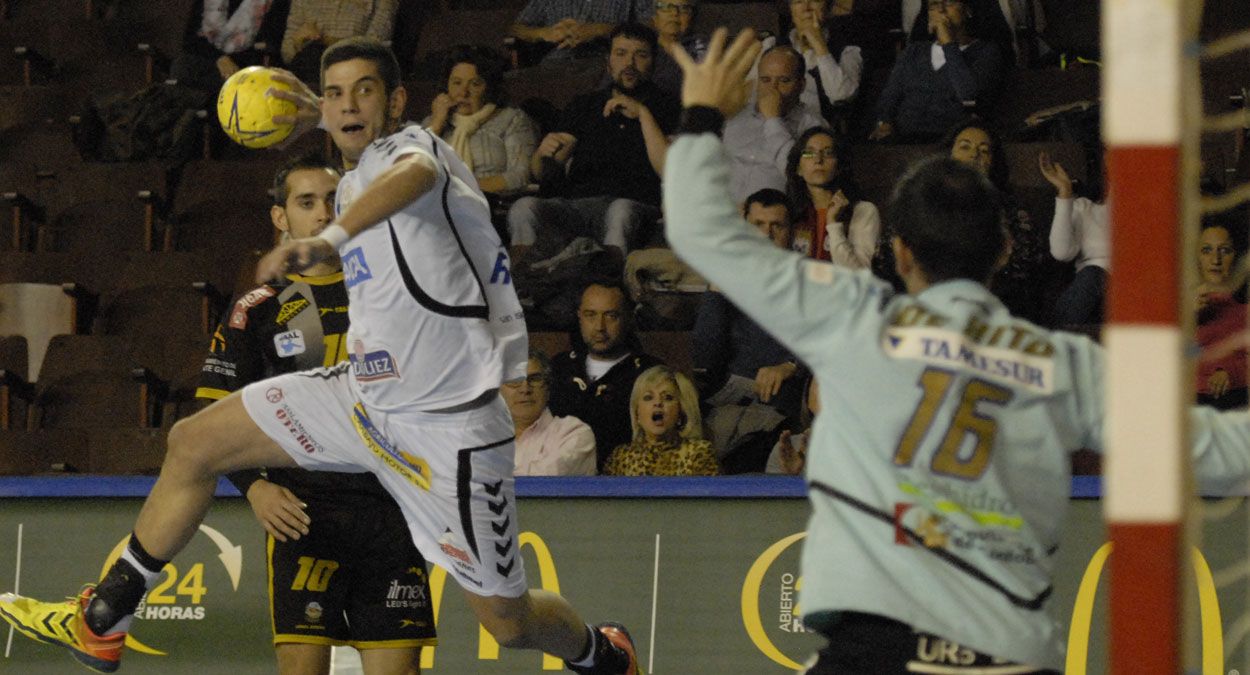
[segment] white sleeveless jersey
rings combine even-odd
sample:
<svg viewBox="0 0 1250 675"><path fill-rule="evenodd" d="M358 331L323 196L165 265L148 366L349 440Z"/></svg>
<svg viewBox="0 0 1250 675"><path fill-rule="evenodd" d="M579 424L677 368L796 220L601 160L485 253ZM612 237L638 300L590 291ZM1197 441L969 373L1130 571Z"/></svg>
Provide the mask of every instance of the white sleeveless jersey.
<svg viewBox="0 0 1250 675"><path fill-rule="evenodd" d="M416 124L368 145L356 168L344 175L336 195L337 216L399 158L417 152L431 157L438 168L434 187L391 217L360 232L339 248L348 292L350 327L347 338L354 383L363 403L376 411L438 410L466 403L505 381L525 377L527 360L527 337L522 310L512 284L509 259L491 222L488 204L471 172L444 141Z"/></svg>

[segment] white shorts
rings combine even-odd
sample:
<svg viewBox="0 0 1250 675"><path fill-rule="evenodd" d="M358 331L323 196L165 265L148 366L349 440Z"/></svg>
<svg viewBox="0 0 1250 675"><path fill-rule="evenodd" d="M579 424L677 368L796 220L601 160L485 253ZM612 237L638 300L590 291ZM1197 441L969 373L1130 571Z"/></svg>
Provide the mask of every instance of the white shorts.
<svg viewBox="0 0 1250 675"><path fill-rule="evenodd" d="M258 427L292 456L302 469L375 473L403 511L415 544L425 558L447 570L465 589L478 595L518 597L527 591L527 582L518 544L514 484L514 426L502 397L469 412L443 414L418 412L391 413L367 412L355 395L346 363L335 367L282 375L245 386L242 392L243 405Z"/></svg>

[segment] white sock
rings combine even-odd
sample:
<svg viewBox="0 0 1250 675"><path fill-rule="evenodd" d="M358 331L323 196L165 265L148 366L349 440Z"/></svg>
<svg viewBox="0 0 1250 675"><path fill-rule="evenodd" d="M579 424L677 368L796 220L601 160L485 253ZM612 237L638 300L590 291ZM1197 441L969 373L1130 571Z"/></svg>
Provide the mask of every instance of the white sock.
<svg viewBox="0 0 1250 675"><path fill-rule="evenodd" d="M597 648L597 640L600 639L599 633L592 627L587 624L587 628L590 634L589 638L588 653L583 659L575 661L570 661L570 665L583 668L594 666L596 662Z"/></svg>

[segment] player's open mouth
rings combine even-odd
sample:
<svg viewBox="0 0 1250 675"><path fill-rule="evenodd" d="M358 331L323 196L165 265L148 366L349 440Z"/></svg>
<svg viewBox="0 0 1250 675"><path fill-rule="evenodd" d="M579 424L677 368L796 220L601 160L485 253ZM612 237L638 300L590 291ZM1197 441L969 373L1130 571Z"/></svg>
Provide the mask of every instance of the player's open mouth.
<svg viewBox="0 0 1250 675"><path fill-rule="evenodd" d="M664 415L662 411L654 411L651 416L651 421L658 424L662 422L664 418Z"/></svg>
<svg viewBox="0 0 1250 675"><path fill-rule="evenodd" d="M364 124L349 124L341 128L344 133L353 134L358 133L364 130Z"/></svg>

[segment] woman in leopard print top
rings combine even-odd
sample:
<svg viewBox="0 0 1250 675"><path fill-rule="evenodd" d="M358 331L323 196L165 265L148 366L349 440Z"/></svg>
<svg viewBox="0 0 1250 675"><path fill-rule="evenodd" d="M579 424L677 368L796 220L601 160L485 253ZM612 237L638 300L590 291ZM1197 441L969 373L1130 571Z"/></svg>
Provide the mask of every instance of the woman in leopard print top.
<svg viewBox="0 0 1250 675"><path fill-rule="evenodd" d="M702 422L699 410L697 392L689 377L666 366L655 366L642 373L635 382L631 395L630 410L633 433L632 443L614 448L604 467L604 475L639 476L685 476L718 475L719 469L709 441L703 440Z"/></svg>

